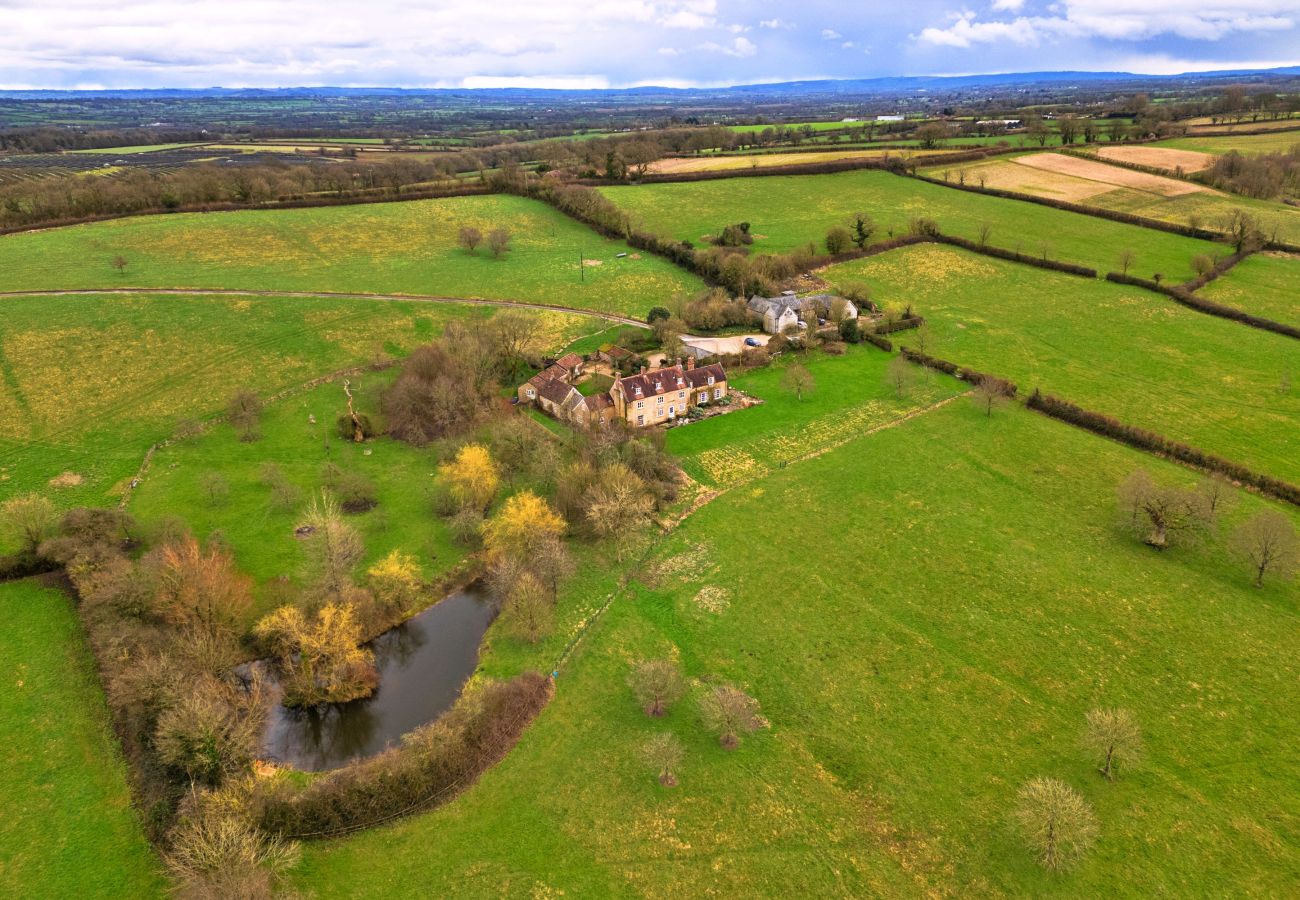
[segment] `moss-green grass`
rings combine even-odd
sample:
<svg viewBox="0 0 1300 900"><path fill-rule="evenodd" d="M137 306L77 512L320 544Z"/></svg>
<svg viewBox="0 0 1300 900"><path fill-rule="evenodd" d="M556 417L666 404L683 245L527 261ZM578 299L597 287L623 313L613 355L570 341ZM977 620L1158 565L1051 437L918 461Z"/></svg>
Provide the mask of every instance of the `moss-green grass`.
<svg viewBox="0 0 1300 900"><path fill-rule="evenodd" d="M384 355L399 355L441 333L447 322L458 319L483 320L494 313L491 308L445 304L328 298L120 296L0 298L4 321L0 343L0 493L44 490L61 505L102 504L116 500L150 444L171 434L178 420L216 415L236 388L244 386L266 395ZM556 349L604 324L598 320L564 313L528 312L538 318L548 346ZM50 488L48 482L66 471L82 477L78 486Z"/></svg>
<svg viewBox="0 0 1300 900"><path fill-rule="evenodd" d="M0 821L0 896L16 898L75 897L88 898L153 897L165 894L161 868L146 840L129 797L124 763L109 725L104 697L71 600L60 592L30 581L0 584L0 604L6 625L0 631L0 662L4 675L4 701L0 705L0 739L5 749L4 765L0 767L0 797L4 798L5 814Z"/></svg>
<svg viewBox="0 0 1300 900"><path fill-rule="evenodd" d="M924 245L833 267L822 273L831 283L865 279L874 289L877 302L910 302L928 320L926 352L956 363L1012 379L1026 392L1036 388L1287 480L1300 483L1300 455L1296 451L1296 435L1300 433L1300 391L1281 391L1285 373L1295 367L1296 343L1291 339L1187 309L1151 292L1019 266L936 245ZM896 334L899 343L917 345L917 331Z"/></svg>
<svg viewBox="0 0 1300 900"><path fill-rule="evenodd" d="M983 224L991 225L989 243L1036 254L1046 242L1053 257L1106 271L1117 268L1121 251L1134 248L1146 267L1179 281L1192 277L1191 260L1197 254L1215 251L1214 246L1205 242L1057 210L1035 204L981 195L872 170L823 175L763 177L602 188L606 195L632 213L635 221L654 231L698 243L705 235L716 235L726 224L748 220L755 238L753 252L782 252L813 242L820 253L826 230L856 211L867 211L878 225L877 241L905 233L910 219L923 216L936 220L944 232L976 240Z"/></svg>
<svg viewBox="0 0 1300 900"><path fill-rule="evenodd" d="M594 629L560 673L555 699L511 754L464 795L438 811L340 841L309 844L294 881L319 896L500 896L903 895L1120 896L1287 893L1300 863L1300 794L1291 763L1300 690L1292 644L1299 598L1295 585L1259 589L1211 543L1157 555L1118 529L1113 486L1136 466L1186 484L1192 474L1015 407L989 419L960 401L726 493L686 522ZM757 696L771 725L728 755L703 732L691 698L659 721L642 716L623 683L631 660L660 655L676 656L692 679L733 679ZM1098 847L1076 872L1061 876L1045 874L1018 844L1009 820L1016 789L1027 778L1045 774L1067 779L1095 805L1102 825ZM1147 736L1148 762L1107 785L1077 742L1086 710L1103 704L1133 708ZM636 756L639 743L660 729L677 733L688 749L677 790L663 791ZM560 608L603 592L598 583L580 580ZM707 586L730 590L718 612L696 602ZM1233 520L1262 505L1243 494Z"/></svg>
<svg viewBox="0 0 1300 900"><path fill-rule="evenodd" d="M1269 253L1261 253L1249 257L1230 271L1198 292L1207 298L1236 307L1257 316L1300 327L1300 257Z"/></svg>
<svg viewBox="0 0 1300 900"><path fill-rule="evenodd" d="M745 480L900 417L917 408L942 399L959 390L955 381L926 381L902 399L887 383L886 368L892 356L868 345L849 346L844 357L817 352L781 355L771 366L731 374L729 385L761 400L763 404L670 429L666 445L694 479L715 486ZM804 365L814 378L814 388L801 399L783 384L785 374L790 365Z"/></svg>
<svg viewBox="0 0 1300 900"><path fill-rule="evenodd" d="M631 250L624 242L605 239L541 203L511 196L498 195L304 209L139 217L0 237L0 288L9 291L104 287L185 288L401 293L520 300L641 315L674 294L699 290L700 281L659 257L633 253L619 260L615 254ZM487 232L500 225L513 233L513 248L500 260L481 248L474 256L458 247L458 229L468 224ZM579 270L579 258L602 260L603 264ZM124 272L117 272L111 262L119 255L128 260Z"/></svg>
<svg viewBox="0 0 1300 900"><path fill-rule="evenodd" d="M1198 136L1194 135L1167 140L1154 145L1219 154L1225 154L1234 150L1246 154L1287 152L1300 143L1300 131L1284 131L1274 133L1246 134L1223 136Z"/></svg>
<svg viewBox="0 0 1300 900"><path fill-rule="evenodd" d="M270 406L263 415L259 441L241 442L231 425L220 424L202 435L161 448L155 455L150 469L130 498L129 510L146 524L170 515L180 514L197 536L220 532L242 570L262 583L283 575L301 583L304 559L301 541L293 536L306 506L323 488L322 471L329 462L346 472L363 474L376 485L377 507L347 518L361 533L366 551L356 573L396 548L415 556L427 580L435 578L465 558L465 550L453 542L444 521L435 516L433 501L438 461L434 449L421 449L383 437L360 445L339 439L335 422L347 409L341 380L324 384ZM378 420L379 394L394 372L350 378L357 408ZM262 475L263 463L274 463L301 494L301 503L289 509L276 509ZM229 494L215 502L204 490L203 477L208 473L219 473L229 487Z"/></svg>

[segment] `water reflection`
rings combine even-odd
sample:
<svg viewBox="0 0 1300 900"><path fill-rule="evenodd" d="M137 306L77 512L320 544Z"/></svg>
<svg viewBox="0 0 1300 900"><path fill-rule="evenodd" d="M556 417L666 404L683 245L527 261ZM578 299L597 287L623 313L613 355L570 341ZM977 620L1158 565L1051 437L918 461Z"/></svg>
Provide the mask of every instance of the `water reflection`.
<svg viewBox="0 0 1300 900"><path fill-rule="evenodd" d="M318 771L338 767L352 760L371 755L398 741L403 734L438 717L455 702L467 677L475 670L480 641L494 614L494 606L477 583L450 596L418 616L382 635L371 644L380 674L380 687L374 695L363 700L306 710L291 710L277 704L272 709L263 745L268 758L308 771Z"/></svg>

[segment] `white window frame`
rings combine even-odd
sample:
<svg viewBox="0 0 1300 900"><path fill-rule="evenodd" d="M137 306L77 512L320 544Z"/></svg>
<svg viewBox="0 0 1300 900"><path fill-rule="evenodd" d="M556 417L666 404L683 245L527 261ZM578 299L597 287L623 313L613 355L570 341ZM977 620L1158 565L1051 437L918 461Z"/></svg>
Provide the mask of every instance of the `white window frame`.
<svg viewBox="0 0 1300 900"><path fill-rule="evenodd" d="M720 399L723 393L721 386L714 389L714 399Z"/></svg>
<svg viewBox="0 0 1300 900"><path fill-rule="evenodd" d="M645 419L644 415L638 415L637 418L637 425L642 427L645 423Z"/></svg>

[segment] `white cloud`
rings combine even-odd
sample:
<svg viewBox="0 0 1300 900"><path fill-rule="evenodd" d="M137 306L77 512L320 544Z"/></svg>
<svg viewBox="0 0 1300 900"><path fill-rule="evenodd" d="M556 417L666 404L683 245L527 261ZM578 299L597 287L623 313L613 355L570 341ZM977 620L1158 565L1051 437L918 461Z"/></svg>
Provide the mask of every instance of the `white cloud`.
<svg viewBox="0 0 1300 900"><path fill-rule="evenodd" d="M991 8L996 11L1001 11L1018 12L1024 7L1025 0L993 0Z"/></svg>
<svg viewBox="0 0 1300 900"><path fill-rule="evenodd" d="M672 57L680 55L680 51L678 49L670 47L660 47L657 51L658 54L668 57Z"/></svg>
<svg viewBox="0 0 1300 900"><path fill-rule="evenodd" d="M741 58L751 57L757 55L757 46L751 41L744 37L738 37L728 44L721 44L717 42L708 42L698 45L697 50L725 55L730 57Z"/></svg>
<svg viewBox="0 0 1300 900"><path fill-rule="evenodd" d="M916 40L923 44L967 48L973 45L1006 41L1027 46L1058 38L1141 41L1170 36L1190 40L1215 41L1236 33L1279 31L1295 28L1296 0L1146 0L1140 4L1127 0L1064 0L1047 16L1020 16L1010 20L978 21L976 14L967 10L953 16L952 24L943 28L929 27L922 30ZM994 9L1018 10L1023 0L994 0Z"/></svg>
<svg viewBox="0 0 1300 900"><path fill-rule="evenodd" d="M841 34L833 29L828 28L821 31L821 36L823 40L837 40L841 38Z"/></svg>
<svg viewBox="0 0 1300 900"><path fill-rule="evenodd" d="M789 30L797 27L792 23L788 22L778 17L778 18L767 19L759 21L759 27L762 28L776 30Z"/></svg>
<svg viewBox="0 0 1300 900"><path fill-rule="evenodd" d="M845 41L840 45L841 49L846 49L844 50L852 49L856 46L854 42L850 41Z"/></svg>

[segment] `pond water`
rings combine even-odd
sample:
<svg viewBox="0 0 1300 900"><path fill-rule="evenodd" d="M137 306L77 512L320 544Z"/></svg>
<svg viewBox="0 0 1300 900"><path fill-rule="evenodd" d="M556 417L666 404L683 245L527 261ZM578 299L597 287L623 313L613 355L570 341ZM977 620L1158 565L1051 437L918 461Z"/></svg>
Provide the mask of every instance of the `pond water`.
<svg viewBox="0 0 1300 900"><path fill-rule="evenodd" d="M380 676L380 687L370 698L305 710L289 709L278 703L273 704L262 744L267 758L308 772L331 769L377 753L398 742L402 735L437 718L454 704L466 680L476 668L481 639L496 611L482 586L476 583L456 592L405 623L385 633L370 644Z"/></svg>

